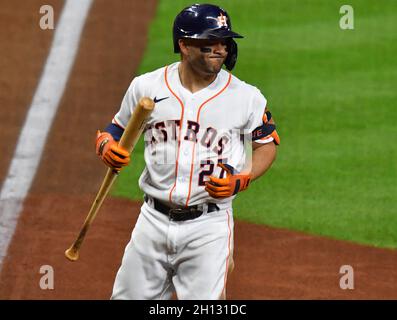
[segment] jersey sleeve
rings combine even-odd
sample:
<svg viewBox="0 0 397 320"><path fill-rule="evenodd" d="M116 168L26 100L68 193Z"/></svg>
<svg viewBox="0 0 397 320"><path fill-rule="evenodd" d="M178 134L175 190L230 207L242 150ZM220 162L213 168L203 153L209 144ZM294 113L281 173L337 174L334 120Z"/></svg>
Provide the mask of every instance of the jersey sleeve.
<svg viewBox="0 0 397 320"><path fill-rule="evenodd" d="M259 90L255 89L254 95L251 98L248 110L249 110L248 119L245 129L247 133L252 133L258 126L262 125L263 120L262 119L265 112L265 110L267 102L266 98L263 96Z"/></svg>
<svg viewBox="0 0 397 320"><path fill-rule="evenodd" d="M261 125L263 120L262 120L265 109L267 102L266 98L261 94L259 90L256 89L255 92L250 101L249 107L249 111L248 120L245 130L250 133L254 131L254 129Z"/></svg>
<svg viewBox="0 0 397 320"><path fill-rule="evenodd" d="M112 123L124 129L125 129L134 109L138 102L141 97L139 86L139 77L135 77L132 81L126 92L122 101L121 106L117 114L113 117Z"/></svg>
<svg viewBox="0 0 397 320"><path fill-rule="evenodd" d="M252 141L256 141L254 142L264 144L274 141L274 138L271 133L275 130L275 126L265 123L266 113L267 100L258 89L252 100L251 108L251 112L249 118L247 131L252 135Z"/></svg>

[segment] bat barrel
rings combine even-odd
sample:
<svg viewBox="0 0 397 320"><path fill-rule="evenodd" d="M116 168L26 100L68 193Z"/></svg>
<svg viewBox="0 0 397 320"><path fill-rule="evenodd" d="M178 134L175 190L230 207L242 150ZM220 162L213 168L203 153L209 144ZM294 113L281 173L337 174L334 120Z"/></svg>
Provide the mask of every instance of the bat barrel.
<svg viewBox="0 0 397 320"><path fill-rule="evenodd" d="M152 111L154 109L155 105L154 101L152 99L145 97L144 97L138 102L142 105L143 109L147 110L148 111Z"/></svg>

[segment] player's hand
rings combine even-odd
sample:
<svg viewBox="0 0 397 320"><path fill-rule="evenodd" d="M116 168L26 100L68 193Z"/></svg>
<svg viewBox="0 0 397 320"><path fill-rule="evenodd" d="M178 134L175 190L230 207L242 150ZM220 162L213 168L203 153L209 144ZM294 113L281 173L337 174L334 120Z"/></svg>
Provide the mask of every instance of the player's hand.
<svg viewBox="0 0 397 320"><path fill-rule="evenodd" d="M121 168L128 165L130 161L130 157L129 152L119 146L110 133L106 132L101 133L98 129L96 140L96 152L97 154L107 166L119 172Z"/></svg>
<svg viewBox="0 0 397 320"><path fill-rule="evenodd" d="M235 169L229 165L220 163L218 166L225 170L227 174L226 178L221 179L213 176L209 177L210 181L206 182L205 190L208 192L211 197L216 198L224 198L232 196L248 188L251 178L251 174L245 174L235 173Z"/></svg>

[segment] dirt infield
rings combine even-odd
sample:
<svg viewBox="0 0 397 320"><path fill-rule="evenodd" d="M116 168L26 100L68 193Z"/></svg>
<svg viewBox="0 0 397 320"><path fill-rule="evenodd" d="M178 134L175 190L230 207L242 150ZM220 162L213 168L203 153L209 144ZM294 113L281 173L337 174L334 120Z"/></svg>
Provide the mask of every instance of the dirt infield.
<svg viewBox="0 0 397 320"><path fill-rule="evenodd" d="M0 50L1 54L0 65L0 128L1 132L0 147L2 151L0 159L0 182L4 180L21 128L40 76L52 39L52 32L43 32L38 26L38 14L42 1L37 0L27 1L18 1L0 0ZM56 19L61 9L62 0L52 0L45 2L53 6Z"/></svg>
<svg viewBox="0 0 397 320"><path fill-rule="evenodd" d="M72 263L65 259L63 253L73 240L87 212L104 174L105 169L94 154L93 141L96 129L105 126L116 110L142 56L148 23L155 13L156 1L112 1L111 9L107 0L96 0L87 21L77 58L65 93L54 121L44 154L31 191L27 199L0 275L0 299L108 299L112 290L113 281L141 205L127 200L109 198L105 202L86 239L78 262ZM237 221L235 225L235 256L236 266L228 285L228 299L397 299L397 254L395 250L377 249L285 230L270 228ZM51 32L38 29L38 12L41 2L33 0L20 5L18 25L12 17L14 2L2 0L1 5L0 40L6 51L5 59L0 60L0 67L8 74L0 73L1 133L0 147L5 156L0 157L0 182L4 179L21 126L40 74L51 40ZM342 265L351 265L354 269L354 290L342 290L339 286L339 270ZM44 265L51 265L54 269L55 290L41 290L39 268ZM53 5L56 13L61 7L62 1L46 1ZM12 24L12 35L3 29ZM5 112L4 106L8 106L12 112Z"/></svg>
<svg viewBox="0 0 397 320"><path fill-rule="evenodd" d="M128 200L112 199L107 200L85 241L79 262L74 263L68 262L62 254L75 236L77 228L92 200L92 196L79 197L74 195L48 194L31 196L26 201L25 208L1 275L0 298L5 299L108 299L111 293L113 281L123 254L124 247L128 240L139 211L139 205ZM280 230L238 222L235 227L236 246L235 253L236 267L228 286L228 299L397 299L396 285L397 275L395 267L397 260L397 252L355 245L284 230ZM351 265L355 271L355 290L341 290L339 286L339 267L345 264ZM40 276L39 270L42 265L50 265L54 268L55 290L41 290L39 286Z"/></svg>

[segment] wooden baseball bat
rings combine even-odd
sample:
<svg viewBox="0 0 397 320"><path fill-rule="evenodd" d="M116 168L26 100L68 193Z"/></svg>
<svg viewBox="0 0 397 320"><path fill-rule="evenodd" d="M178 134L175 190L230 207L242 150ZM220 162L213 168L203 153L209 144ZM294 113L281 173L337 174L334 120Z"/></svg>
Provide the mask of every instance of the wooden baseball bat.
<svg viewBox="0 0 397 320"><path fill-rule="evenodd" d="M154 108L155 104L152 99L145 97L138 102L120 140L119 145L130 153L132 152L145 126L147 120ZM76 240L74 242L70 248L65 251L65 256L71 261L76 261L79 257L79 251L86 234L89 228L101 206L105 198L118 175L117 171L110 168L108 168L106 175L98 192Z"/></svg>

